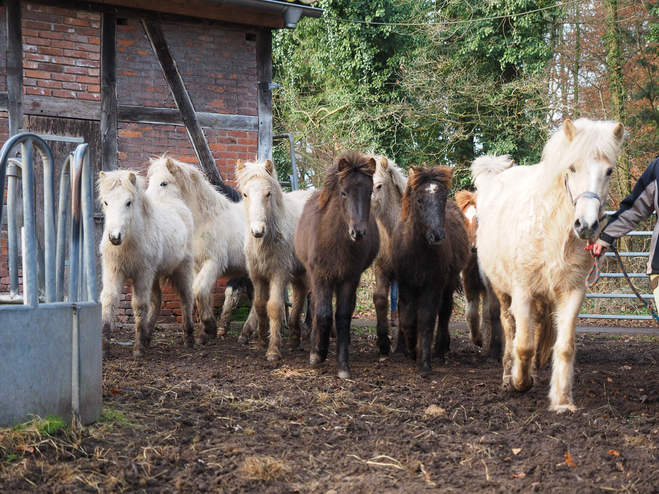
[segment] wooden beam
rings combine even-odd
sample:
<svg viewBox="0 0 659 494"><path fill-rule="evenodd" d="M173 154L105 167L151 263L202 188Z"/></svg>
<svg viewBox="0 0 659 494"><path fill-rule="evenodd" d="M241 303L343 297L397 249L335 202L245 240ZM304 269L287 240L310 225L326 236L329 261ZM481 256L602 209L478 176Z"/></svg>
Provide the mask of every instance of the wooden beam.
<svg viewBox="0 0 659 494"><path fill-rule="evenodd" d="M25 95L23 107L25 115L45 116L97 121L101 119L101 104L97 101L57 98L33 95ZM183 120L178 109L170 108L159 108L123 105L117 105L117 122L183 126ZM203 128L208 128L216 130L237 130L251 132L258 132L258 117L250 115L241 115L198 112L196 114L199 125ZM8 97L7 92L0 92L0 111L8 111Z"/></svg>
<svg viewBox="0 0 659 494"><path fill-rule="evenodd" d="M173 96L193 145L196 154L202 169L211 183L221 188L224 184L203 131L197 119L195 110L175 61L167 43L159 23L148 20L142 20L145 32L159 61L163 74Z"/></svg>
<svg viewBox="0 0 659 494"><path fill-rule="evenodd" d="M272 142L273 130L272 107L272 91L269 85L272 81L272 33L270 29L266 28L260 28L257 37L256 55L258 88L258 160L272 159Z"/></svg>
<svg viewBox="0 0 659 494"><path fill-rule="evenodd" d="M7 105L9 125L9 136L17 135L23 126L23 63L22 59L23 53L21 15L21 4L20 0L5 0L6 14L6 31L7 35L6 56L6 80L8 100Z"/></svg>
<svg viewBox="0 0 659 494"><path fill-rule="evenodd" d="M109 13L103 13L101 31L101 66L100 70L101 82L100 88L101 104L100 130L101 134L101 166L104 171L118 169L117 101L116 56L116 15Z"/></svg>

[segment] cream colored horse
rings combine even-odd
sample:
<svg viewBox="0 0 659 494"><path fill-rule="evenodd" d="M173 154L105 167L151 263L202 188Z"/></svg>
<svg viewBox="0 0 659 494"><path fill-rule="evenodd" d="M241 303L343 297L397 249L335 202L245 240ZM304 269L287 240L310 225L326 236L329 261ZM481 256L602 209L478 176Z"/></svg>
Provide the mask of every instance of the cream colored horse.
<svg viewBox="0 0 659 494"><path fill-rule="evenodd" d="M109 351L109 341L116 311L126 280L133 279L132 306L134 315L136 336L133 351L134 356L143 356L150 343L152 334L161 305L162 296L160 283L169 280L180 298L185 334L185 347L193 347L192 305L193 253L192 241L193 231L193 219L190 210L178 198L156 197L145 192L143 179L134 172L125 171L99 172L98 191L105 218L101 247L103 271L103 289L101 294L103 343L104 354Z"/></svg>
<svg viewBox="0 0 659 494"><path fill-rule="evenodd" d="M206 343L209 338L214 338L217 333L217 324L214 317L212 299L214 286L218 278L242 277L247 275L247 266L244 251L246 216L243 204L233 202L214 188L196 166L178 161L169 157L162 157L151 161L148 173L149 181L148 193L161 197L177 197L186 203L193 215L194 221L194 278L193 291L204 332L198 332L198 343ZM256 313L252 310L243 330L249 333L256 325Z"/></svg>
<svg viewBox="0 0 659 494"><path fill-rule="evenodd" d="M502 319L506 340L505 344L503 386L525 392L533 386L533 363L536 352L552 334L542 336L538 342L534 337L534 321L539 303L554 308L553 319L556 341L553 346L553 365L550 392L550 409L559 412L576 409L573 401L572 382L575 351L575 327L586 290L584 280L592 262L589 252L583 249L599 232L599 218L608 195L609 183L624 137L624 125L613 122L595 122L581 118L573 123L567 120L545 145L542 161L538 165L513 167L487 180L482 179L496 171L489 167L471 167L478 187L478 220L477 249L482 270L492 284L502 305Z"/></svg>
<svg viewBox="0 0 659 494"><path fill-rule="evenodd" d="M261 347L266 347L268 320L270 327L269 343L266 355L269 361L281 359L281 327L287 286L291 281L293 290L293 301L289 322L291 347L297 347L300 343L300 320L304 302L308 292L308 285L304 268L295 255L293 244L298 220L302 212L303 207L311 192L306 190L284 193L279 184L276 171L272 161L244 163L238 159L237 166L237 181L243 196L248 219L245 244L245 252L249 274L254 286L254 305L258 317L259 343Z"/></svg>
<svg viewBox="0 0 659 494"><path fill-rule="evenodd" d="M378 343L380 354L388 355L390 351L390 342L388 334L388 316L390 288L395 275L391 249L391 240L394 230L400 219L402 204L402 197L407 185L407 177L401 169L392 161L383 156L373 156L376 163L376 169L373 179L373 190L371 202L371 208L376 217L380 238L380 247L374 263L374 268L376 280L376 287L373 293L373 302L376 310ZM398 338L398 351L404 352L403 338Z"/></svg>

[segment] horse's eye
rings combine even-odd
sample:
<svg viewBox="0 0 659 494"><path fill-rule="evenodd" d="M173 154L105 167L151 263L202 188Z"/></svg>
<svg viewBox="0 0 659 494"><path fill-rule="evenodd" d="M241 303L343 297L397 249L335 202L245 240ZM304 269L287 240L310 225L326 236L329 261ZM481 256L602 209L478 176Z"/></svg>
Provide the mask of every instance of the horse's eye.
<svg viewBox="0 0 659 494"><path fill-rule="evenodd" d="M126 203L126 207L130 207L132 203L132 201L129 201Z"/></svg>
<svg viewBox="0 0 659 494"><path fill-rule="evenodd" d="M266 197L270 197L272 194L270 191L266 194Z"/></svg>
<svg viewBox="0 0 659 494"><path fill-rule="evenodd" d="M417 198L416 200L418 204L421 204L422 202L420 198Z"/></svg>
<svg viewBox="0 0 659 494"><path fill-rule="evenodd" d="M613 168L609 168L606 172L606 176L611 176L613 171Z"/></svg>
<svg viewBox="0 0 659 494"><path fill-rule="evenodd" d="M243 195L243 198L247 198L247 194L245 193L241 194Z"/></svg>
<svg viewBox="0 0 659 494"><path fill-rule="evenodd" d="M342 190L341 193L342 197L346 198L347 196L348 198L348 194L347 190Z"/></svg>
<svg viewBox="0 0 659 494"><path fill-rule="evenodd" d="M374 187L379 190L380 189L382 188L382 184L378 184Z"/></svg>
<svg viewBox="0 0 659 494"><path fill-rule="evenodd" d="M104 201L104 205L107 206L108 206L108 205L107 201Z"/></svg>
<svg viewBox="0 0 659 494"><path fill-rule="evenodd" d="M164 187L168 185L168 182L166 181L162 181L160 184L160 186Z"/></svg>
<svg viewBox="0 0 659 494"><path fill-rule="evenodd" d="M574 165L570 166L570 171L573 173L577 172L576 171L576 169Z"/></svg>

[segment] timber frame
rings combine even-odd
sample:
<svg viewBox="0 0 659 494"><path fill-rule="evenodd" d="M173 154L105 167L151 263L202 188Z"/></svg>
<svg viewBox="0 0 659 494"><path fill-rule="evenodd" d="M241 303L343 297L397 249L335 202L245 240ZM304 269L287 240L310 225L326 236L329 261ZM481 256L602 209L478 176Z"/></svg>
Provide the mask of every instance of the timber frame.
<svg viewBox="0 0 659 494"><path fill-rule="evenodd" d="M75 99L61 100L49 97L23 94L21 0L5 0L7 32L7 92L0 92L0 111L8 111L10 136L22 131L24 115L34 115L100 121L101 140L101 170L115 170L118 165L117 123L122 122L185 126L203 171L216 187L224 184L202 128L229 130L258 131L258 159L272 158L272 29L294 27L300 16L321 17L323 10L296 3L289 3L276 0L189 0L182 2L175 0L93 0L89 2L54 0L37 0L30 2L97 12L101 13L100 86L100 102ZM258 116L196 112L161 27L163 21L181 22L182 18L186 22L217 22L246 25L257 28L256 45L257 94ZM121 15L140 19L178 109L117 105L116 22Z"/></svg>

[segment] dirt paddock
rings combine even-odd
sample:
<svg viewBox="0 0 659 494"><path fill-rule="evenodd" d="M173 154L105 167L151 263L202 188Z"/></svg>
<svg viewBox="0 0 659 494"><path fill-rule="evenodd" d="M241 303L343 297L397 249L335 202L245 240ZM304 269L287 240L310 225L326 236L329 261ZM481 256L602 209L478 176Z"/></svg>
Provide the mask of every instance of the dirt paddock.
<svg viewBox="0 0 659 494"><path fill-rule="evenodd" d="M470 343L465 330L452 330L452 350L445 365L435 367L430 378L416 377L415 362L378 357L372 328L354 328L350 351L353 380L338 380L334 351L320 368L310 368L307 351L285 349L283 362L269 363L255 345L239 346L236 332L193 350L183 349L181 335L172 329L160 329L146 358L133 359L130 346L116 345L104 363L104 415L95 425L54 430L0 430L0 492L215 492L336 493L427 492L544 492L659 491L659 384L658 379L659 337L650 335L592 334L578 335L574 387L577 412L558 415L547 410L549 368L541 372L543 382L524 395L500 391L501 365L487 362ZM127 328L116 339L130 342L132 335Z"/></svg>

